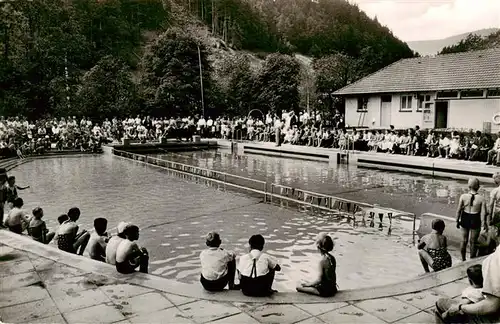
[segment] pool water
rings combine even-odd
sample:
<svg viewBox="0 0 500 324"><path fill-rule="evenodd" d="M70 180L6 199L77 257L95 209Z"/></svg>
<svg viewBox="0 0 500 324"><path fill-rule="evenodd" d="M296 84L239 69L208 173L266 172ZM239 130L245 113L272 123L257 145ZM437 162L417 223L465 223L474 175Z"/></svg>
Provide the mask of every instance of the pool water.
<svg viewBox="0 0 500 324"><path fill-rule="evenodd" d="M74 206L80 207L82 214L80 221L82 228L91 229L94 217L106 217L109 222L108 230L115 233L114 227L120 221L130 221L142 228L139 243L150 251L151 273L188 283L198 283L200 270L198 254L205 248L204 239L207 232L215 230L221 234L223 247L240 255L248 251L247 240L253 234L262 233L266 239L266 251L278 259L283 269L276 277L275 288L281 291L292 291L300 279L309 279L314 275L315 263L319 256L314 244L314 239L319 232L327 232L335 238L336 245L333 254L336 258L338 283L341 289L360 288L388 284L412 278L423 272L412 242L411 234L395 220L391 235L383 228L364 226L360 221L355 228L351 222L329 215L301 212L262 203L260 199L241 194L221 191L215 188L192 182L167 174L164 170L132 161L107 155L99 156L71 157L37 160L22 165L12 171L21 187L30 184L31 188L19 193L25 201L27 211L39 205L44 208L46 221L49 228L56 229L58 216ZM204 159L209 167L223 168L229 172L247 167L249 171L259 175L260 170L287 169L283 174L283 180L301 182L294 176L302 175L304 184L311 186L315 174L322 174L319 168L310 167L310 162L295 163L253 156L235 158L224 152L198 152L201 158L189 156L199 162ZM325 176L320 183L328 183L334 180ZM230 159L239 160L241 164L229 164ZM342 181L335 186L340 189L344 186ZM308 166L299 170L300 163Z"/></svg>
<svg viewBox="0 0 500 324"><path fill-rule="evenodd" d="M233 154L229 149L160 154L159 157L179 162L222 171L258 180L266 181L358 201L396 209L420 215L426 212L455 217L458 199L460 195L467 192L467 182L443 178L434 178L427 176L360 168L353 165L339 165L326 163L252 154ZM493 189L493 184L484 184L479 193L489 198L489 192Z"/></svg>

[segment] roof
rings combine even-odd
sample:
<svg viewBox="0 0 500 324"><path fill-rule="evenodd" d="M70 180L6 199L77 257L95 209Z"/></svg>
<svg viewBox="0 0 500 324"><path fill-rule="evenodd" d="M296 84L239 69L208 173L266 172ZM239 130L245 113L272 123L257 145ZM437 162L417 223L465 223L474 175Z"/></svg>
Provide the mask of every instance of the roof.
<svg viewBox="0 0 500 324"><path fill-rule="evenodd" d="M381 93L438 91L443 90L454 90L500 88L500 47L492 49L470 52L440 55L432 57L424 57L405 59L396 62L335 92L334 95L347 95Z"/></svg>

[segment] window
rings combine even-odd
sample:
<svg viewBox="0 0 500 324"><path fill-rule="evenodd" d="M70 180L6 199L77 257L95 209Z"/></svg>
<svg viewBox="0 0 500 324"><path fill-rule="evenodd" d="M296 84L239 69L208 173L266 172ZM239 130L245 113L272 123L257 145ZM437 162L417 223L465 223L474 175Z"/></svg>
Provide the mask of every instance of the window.
<svg viewBox="0 0 500 324"><path fill-rule="evenodd" d="M466 91L461 91L461 98L480 98L484 97L484 91L482 90L468 90Z"/></svg>
<svg viewBox="0 0 500 324"><path fill-rule="evenodd" d="M425 100L425 96L421 95L419 95L418 98L417 107L417 111L421 111L423 107Z"/></svg>
<svg viewBox="0 0 500 324"><path fill-rule="evenodd" d="M410 95L405 95L401 96L401 102L400 111L412 111L412 101L413 97Z"/></svg>
<svg viewBox="0 0 500 324"><path fill-rule="evenodd" d="M438 92L437 94L437 98L440 99L454 99L458 98L458 91L444 91L442 92Z"/></svg>
<svg viewBox="0 0 500 324"><path fill-rule="evenodd" d="M497 89L493 90L488 90L487 95L489 97L500 97L500 89Z"/></svg>
<svg viewBox="0 0 500 324"><path fill-rule="evenodd" d="M357 111L360 112L366 112L367 110L368 98L364 97L358 97L357 102Z"/></svg>
<svg viewBox="0 0 500 324"><path fill-rule="evenodd" d="M432 100L433 96L425 94L419 94L417 100L417 112L422 112L424 108L425 106L425 108L429 107L429 104L433 105L432 104Z"/></svg>

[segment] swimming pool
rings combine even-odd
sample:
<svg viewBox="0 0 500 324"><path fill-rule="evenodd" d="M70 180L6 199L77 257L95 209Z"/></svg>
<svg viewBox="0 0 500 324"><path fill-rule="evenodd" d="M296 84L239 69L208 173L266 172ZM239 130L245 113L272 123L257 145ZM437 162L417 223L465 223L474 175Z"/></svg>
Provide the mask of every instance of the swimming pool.
<svg viewBox="0 0 500 324"><path fill-rule="evenodd" d="M419 215L426 213L434 213L454 217L456 213L457 202L461 194L467 192L467 182L444 178L433 178L428 176L378 170L359 168L354 165L340 165L294 159L251 154L234 154L229 150L225 149L161 154L158 157L179 162L222 171L254 179L277 183L320 193L401 210ZM490 191L494 188L492 184L484 184L479 193L488 197Z"/></svg>
<svg viewBox="0 0 500 324"><path fill-rule="evenodd" d="M31 188L20 193L28 209L40 206L44 208L48 227L53 229L57 224L57 216L74 206L79 206L82 211L81 223L84 228L91 228L93 219L97 217L107 217L111 228L122 220L135 222L141 229L140 243L149 249L151 261L151 273L189 283L196 283L199 279L199 253L204 247L204 238L207 231L216 230L222 235L223 247L241 254L247 251L246 243L250 235L261 232L266 239L266 250L280 261L283 271L277 275L275 288L282 291L293 290L297 281L312 276L312 262L319 257L314 245L314 237L321 231L327 232L336 238L336 246L333 253L337 259L339 285L341 289L359 288L387 284L412 278L422 272L415 250L411 243L411 234L395 224L391 236L387 235L386 229L380 230L376 227L362 226L355 227L345 219L339 219L333 216L295 211L262 203L260 199L241 194L221 191L172 176L160 169L108 155L88 157L71 157L36 160L20 166L12 171L20 185L31 185ZM214 152L197 152L216 168L217 159L243 159L218 151ZM263 169L257 157L247 157L248 170ZM293 164L277 166L276 172L285 167L292 171L283 171L284 179L292 180ZM303 183L310 184L314 181L309 175ZM239 164L231 164L233 169L242 168ZM231 172L231 166L219 164ZM275 162L267 161L268 168Z"/></svg>

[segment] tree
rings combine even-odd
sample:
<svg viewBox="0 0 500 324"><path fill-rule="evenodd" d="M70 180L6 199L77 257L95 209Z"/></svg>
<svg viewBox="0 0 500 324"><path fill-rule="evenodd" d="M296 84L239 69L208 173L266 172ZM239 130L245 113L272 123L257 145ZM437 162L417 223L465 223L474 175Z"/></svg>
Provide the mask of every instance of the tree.
<svg viewBox="0 0 500 324"><path fill-rule="evenodd" d="M496 47L500 45L500 30L484 38L478 35L474 34L470 34L464 39L454 45L448 46L443 48L439 54L446 54L463 52L479 50Z"/></svg>
<svg viewBox="0 0 500 324"><path fill-rule="evenodd" d="M77 94L80 115L92 117L97 119L110 118L117 116L125 116L134 113L136 109L136 87L132 80L130 69L122 60L110 56L106 56L100 60L96 66L95 66L83 76L81 87Z"/></svg>
<svg viewBox="0 0 500 324"><path fill-rule="evenodd" d="M322 101L318 108L326 112L330 111L336 104L342 104L332 97L332 93L358 79L358 62L354 59L343 54L332 54L313 61L313 66L316 73L316 81L315 83L317 96Z"/></svg>
<svg viewBox="0 0 500 324"><path fill-rule="evenodd" d="M204 45L188 34L179 30L171 29L159 36L154 43L148 46L141 62L143 72L141 80L141 94L145 103L152 114L159 116L191 115L202 113L201 81L200 76L200 57L202 71L204 92L210 93L211 81L211 68L207 58L208 52Z"/></svg>
<svg viewBox="0 0 500 324"><path fill-rule="evenodd" d="M269 111L281 116L282 111L288 111L292 110L297 112L299 107L299 83L300 65L294 57L283 54L271 54L266 59L258 75L256 85L258 104L263 108L264 112Z"/></svg>
<svg viewBox="0 0 500 324"><path fill-rule="evenodd" d="M255 77L250 64L249 58L243 54L232 54L219 61L214 70L215 77L221 92L225 97L225 111L223 112L231 116L246 115L254 106L255 95L252 91L255 80Z"/></svg>

